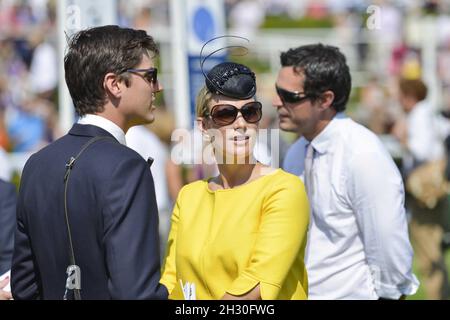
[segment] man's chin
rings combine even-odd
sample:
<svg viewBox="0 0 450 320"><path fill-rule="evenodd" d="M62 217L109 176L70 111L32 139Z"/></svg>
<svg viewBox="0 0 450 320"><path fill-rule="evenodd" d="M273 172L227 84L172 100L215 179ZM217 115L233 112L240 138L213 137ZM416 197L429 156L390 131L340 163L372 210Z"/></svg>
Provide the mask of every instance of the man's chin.
<svg viewBox="0 0 450 320"><path fill-rule="evenodd" d="M287 121L283 121L283 119L280 119L279 123L279 127L282 131L293 132L297 132L297 127L292 123Z"/></svg>
<svg viewBox="0 0 450 320"><path fill-rule="evenodd" d="M153 116L148 119L147 120L146 124L149 124L154 122L155 121L155 117Z"/></svg>
<svg viewBox="0 0 450 320"><path fill-rule="evenodd" d="M156 120L155 119L154 115L153 115L143 118L139 119L132 122L131 126L147 125L152 123Z"/></svg>

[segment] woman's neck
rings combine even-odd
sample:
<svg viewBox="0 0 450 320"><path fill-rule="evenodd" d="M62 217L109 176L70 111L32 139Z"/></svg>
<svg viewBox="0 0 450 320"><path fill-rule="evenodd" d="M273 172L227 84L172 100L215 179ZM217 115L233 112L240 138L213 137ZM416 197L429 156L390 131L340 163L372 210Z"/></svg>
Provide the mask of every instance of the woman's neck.
<svg viewBox="0 0 450 320"><path fill-rule="evenodd" d="M215 182L222 186L225 189L232 188L244 184L253 180L258 174L260 164L255 161L253 163L239 164L218 164L219 171L219 175Z"/></svg>

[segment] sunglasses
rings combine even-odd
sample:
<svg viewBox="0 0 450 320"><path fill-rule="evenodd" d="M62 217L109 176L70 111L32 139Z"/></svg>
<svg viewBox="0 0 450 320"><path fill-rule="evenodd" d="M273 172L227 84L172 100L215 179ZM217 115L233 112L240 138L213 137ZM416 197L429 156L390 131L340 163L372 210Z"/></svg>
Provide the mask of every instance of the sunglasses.
<svg viewBox="0 0 450 320"><path fill-rule="evenodd" d="M283 104L288 103L299 103L312 98L316 95L306 94L303 92L297 92L299 91L292 92L281 88L277 86L274 87L276 87L276 91L281 100L282 100Z"/></svg>
<svg viewBox="0 0 450 320"><path fill-rule="evenodd" d="M153 85L157 85L158 84L157 73L157 68L149 68L147 69L128 69L124 72L128 72L133 73L140 76ZM141 72L144 72L144 74L139 73Z"/></svg>
<svg viewBox="0 0 450 320"><path fill-rule="evenodd" d="M262 105L259 101L254 101L248 103L244 105L239 109L233 105L227 104L223 104L215 105L209 114L206 114L206 116L210 116L212 120L216 125L221 126L229 125L233 123L236 119L239 112L241 113L246 122L251 123L257 123L261 119L262 115Z"/></svg>

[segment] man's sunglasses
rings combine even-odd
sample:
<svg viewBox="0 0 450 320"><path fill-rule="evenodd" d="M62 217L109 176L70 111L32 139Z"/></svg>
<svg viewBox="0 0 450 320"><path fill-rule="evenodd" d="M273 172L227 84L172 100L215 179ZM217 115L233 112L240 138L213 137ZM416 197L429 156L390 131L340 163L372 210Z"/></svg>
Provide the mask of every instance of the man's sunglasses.
<svg viewBox="0 0 450 320"><path fill-rule="evenodd" d="M300 103L308 99L315 97L315 95L307 94L303 92L297 92L299 91L292 92L281 88L277 86L276 87L276 91L281 100L284 104L287 103Z"/></svg>
<svg viewBox="0 0 450 320"><path fill-rule="evenodd" d="M157 68L149 68L147 69L128 69L124 72L128 72L133 73L142 77L151 84L156 85L158 84L157 73ZM141 72L144 72L142 75Z"/></svg>
<svg viewBox="0 0 450 320"><path fill-rule="evenodd" d="M257 123L261 119L262 115L262 105L259 101L254 101L248 103L244 105L239 109L233 105L227 104L220 104L213 106L210 113L205 115L211 117L212 121L219 126L223 126L232 124L236 119L239 112L241 113L246 122L251 123Z"/></svg>

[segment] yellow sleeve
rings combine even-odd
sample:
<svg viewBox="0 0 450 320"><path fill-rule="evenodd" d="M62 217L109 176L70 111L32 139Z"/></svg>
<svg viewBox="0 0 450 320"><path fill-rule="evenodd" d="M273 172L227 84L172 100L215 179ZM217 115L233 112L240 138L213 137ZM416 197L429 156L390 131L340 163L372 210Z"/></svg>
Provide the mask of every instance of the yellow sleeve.
<svg viewBox="0 0 450 320"><path fill-rule="evenodd" d="M160 282L161 284L165 285L170 295L175 287L177 283L176 268L176 246L177 230L179 221L179 217L180 205L181 201L182 189L179 193L173 211L171 218L171 225L167 243L166 250L165 261L162 270L162 276Z"/></svg>
<svg viewBox="0 0 450 320"><path fill-rule="evenodd" d="M293 176L285 181L276 184L264 203L261 215L261 221L252 255L247 266L226 292L233 295L243 295L259 284L262 299L267 300L276 299L287 275L292 267L306 241L306 237L309 220L309 206L304 186L299 178Z"/></svg>

